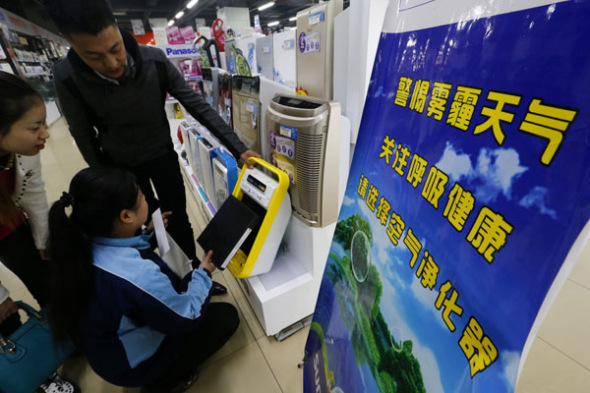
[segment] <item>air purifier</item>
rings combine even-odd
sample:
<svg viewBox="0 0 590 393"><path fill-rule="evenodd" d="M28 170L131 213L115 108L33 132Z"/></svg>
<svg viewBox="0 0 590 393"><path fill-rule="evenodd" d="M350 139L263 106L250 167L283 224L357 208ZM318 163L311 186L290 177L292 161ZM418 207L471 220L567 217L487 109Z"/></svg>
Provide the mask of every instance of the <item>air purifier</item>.
<svg viewBox="0 0 590 393"><path fill-rule="evenodd" d="M199 158L202 181L199 181L205 192L209 200L213 202L215 193L213 177L212 162L214 155L214 149L220 145L219 141L208 132L200 131L201 136L197 142L199 153Z"/></svg>
<svg viewBox="0 0 590 393"><path fill-rule="evenodd" d="M274 70L273 61L274 63L273 36L272 35L268 36L259 37L256 41L256 51L257 73L264 76L270 80L274 80Z"/></svg>
<svg viewBox="0 0 590 393"><path fill-rule="evenodd" d="M297 81L298 87L307 92L307 95L324 99L331 100L333 93L333 23L334 17L343 10L343 0L332 0L311 7L297 13L297 50L296 54L297 72Z"/></svg>
<svg viewBox="0 0 590 393"><path fill-rule="evenodd" d="M232 130L233 129L232 110L232 78L229 73L220 71L218 78L219 91L218 96L218 111L220 116Z"/></svg>
<svg viewBox="0 0 590 393"><path fill-rule="evenodd" d="M202 71L203 93L206 101L211 107L217 110L218 106L218 78L219 68L203 68Z"/></svg>
<svg viewBox="0 0 590 393"><path fill-rule="evenodd" d="M273 73L275 81L279 83L293 88L297 87L296 34L296 30L288 30L283 32L273 34L273 63L274 69Z"/></svg>
<svg viewBox="0 0 590 393"><path fill-rule="evenodd" d="M341 150L340 107L338 103L309 97L276 95L270 104L267 114L267 125L271 155L271 163L287 173L291 184L289 190L293 207L293 215L311 227L323 227L336 221L339 207L337 192L339 188L339 170Z"/></svg>
<svg viewBox="0 0 590 393"><path fill-rule="evenodd" d="M258 67L257 63L256 54L256 45L257 39L265 36L259 33L250 33L252 34L247 34L240 37L236 38L236 48L240 49L241 52L247 62L249 67L251 71L251 75L257 74ZM239 68L240 66L238 57L236 66ZM238 74L245 75L242 73L238 72Z"/></svg>
<svg viewBox="0 0 590 393"><path fill-rule="evenodd" d="M262 120L260 116L261 111L259 98L260 86L260 77L250 77L234 75L232 78L232 116L234 127L234 131L247 148L259 152L261 151L260 130L260 123Z"/></svg>
<svg viewBox="0 0 590 393"><path fill-rule="evenodd" d="M289 87L267 78L263 76L259 76L260 87L259 91L260 111L260 141L261 139L259 154L260 152L266 161L270 161L269 136L267 128L267 123L261 119L266 119L266 114L269 106L273 98L278 94L287 95L291 95L295 93L295 89Z"/></svg>
<svg viewBox="0 0 590 393"><path fill-rule="evenodd" d="M237 278L244 278L266 273L271 270L281 242L291 216L291 204L288 192L289 180L283 172L261 159L251 157L251 161L258 166L251 169L244 165L232 195L245 204L261 216L262 220L238 251L229 264L228 269ZM258 168L265 168L266 173Z"/></svg>
<svg viewBox="0 0 590 393"><path fill-rule="evenodd" d="M211 199L215 208L218 209L232 192L237 182L238 176L238 168L236 159L224 147L218 147L214 149L212 165L214 189L214 197Z"/></svg>

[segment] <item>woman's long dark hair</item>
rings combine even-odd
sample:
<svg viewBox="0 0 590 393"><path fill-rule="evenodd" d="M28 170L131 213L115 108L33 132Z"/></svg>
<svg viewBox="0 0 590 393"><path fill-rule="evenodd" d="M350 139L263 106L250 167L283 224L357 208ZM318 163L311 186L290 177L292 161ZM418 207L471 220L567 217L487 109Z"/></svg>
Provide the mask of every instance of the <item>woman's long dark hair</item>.
<svg viewBox="0 0 590 393"><path fill-rule="evenodd" d="M5 72L0 72L0 138L7 135L15 122L19 120L23 115L36 105L43 105L43 101L39 93L23 80L16 76ZM0 184L0 223L8 226L12 226L18 221L21 216L20 211L13 201L11 194L1 181Z"/></svg>
<svg viewBox="0 0 590 393"><path fill-rule="evenodd" d="M93 167L84 169L77 173L71 181L69 193L65 193L51 208L49 214L49 251L56 268L51 287L51 293L48 311L48 318L53 327L55 343L62 343L68 340L79 341L89 296L94 287L92 269L92 256L91 241L92 237L110 237L120 212L125 209L132 209L136 206L139 189L135 176L131 173L117 168ZM71 205L72 210L70 216L66 215L66 208Z"/></svg>

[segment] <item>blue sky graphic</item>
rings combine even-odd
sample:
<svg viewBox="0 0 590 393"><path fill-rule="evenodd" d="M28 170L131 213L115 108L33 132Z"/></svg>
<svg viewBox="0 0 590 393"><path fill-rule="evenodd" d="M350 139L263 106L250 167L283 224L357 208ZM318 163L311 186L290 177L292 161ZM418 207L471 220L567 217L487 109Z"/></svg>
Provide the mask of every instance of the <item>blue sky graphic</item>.
<svg viewBox="0 0 590 393"><path fill-rule="evenodd" d="M370 225L373 233L373 262L380 273L384 291L381 301L381 310L392 332L414 343L414 354L420 361L428 392L512 392L522 347L545 295L577 235L590 216L590 135L587 111L590 100L590 41L585 33L590 15L588 3L567 2L460 24L398 34L382 34L340 219L359 213ZM394 104L400 76L452 84L449 103L458 85L482 88L482 93L475 109L470 129L463 131L446 124L446 114L442 121ZM448 175L449 179L437 209L421 196L423 183L415 188L379 157L386 135L409 149L411 155L418 154ZM539 97L543 103L579 111L551 165L541 165L540 157L547 144L547 140L519 131L518 127L527 113L528 103ZM465 238L483 205L502 215L514 227L504 247L495 253L493 263L488 263ZM471 315L477 319L498 350L498 361L471 379L468 362L457 343ZM504 143L499 145L490 131L474 136L472 128L488 119L480 114L483 106L494 106L485 96L491 90L520 95L522 104L508 109L515 114L514 123L502 125L506 136ZM365 176L391 204L391 208L404 219L406 227L398 245L392 245L384 227L357 192L361 176ZM417 264L428 249L440 269L436 286L432 291L423 287L409 264L412 255L402 240L410 227L423 245ZM451 189L456 182L475 197L475 206L462 231L457 231L442 214ZM449 331L434 304L441 284L448 280L459 293L457 302L463 309L463 316L451 315L457 331Z"/></svg>

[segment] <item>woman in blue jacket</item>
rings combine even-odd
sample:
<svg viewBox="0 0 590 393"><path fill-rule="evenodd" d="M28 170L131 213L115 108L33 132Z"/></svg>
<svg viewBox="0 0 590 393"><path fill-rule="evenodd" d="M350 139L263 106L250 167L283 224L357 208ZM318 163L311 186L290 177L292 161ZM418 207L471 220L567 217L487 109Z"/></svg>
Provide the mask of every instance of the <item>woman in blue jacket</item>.
<svg viewBox="0 0 590 393"><path fill-rule="evenodd" d="M144 392L182 392L194 382L197 367L224 344L236 330L239 322L236 309L228 303L209 303L211 284L211 274L216 268L210 261L211 251L206 255L199 267L184 277L178 277L152 249L149 242L151 235L141 228L148 216L148 205L132 173L119 169L100 167L92 167L80 171L72 180L69 193L65 193L51 208L49 216L49 250L59 269L52 290L49 316L57 342L70 339L78 344L96 373L113 384L130 387L142 386ZM71 215L67 215L65 209L71 206Z"/></svg>

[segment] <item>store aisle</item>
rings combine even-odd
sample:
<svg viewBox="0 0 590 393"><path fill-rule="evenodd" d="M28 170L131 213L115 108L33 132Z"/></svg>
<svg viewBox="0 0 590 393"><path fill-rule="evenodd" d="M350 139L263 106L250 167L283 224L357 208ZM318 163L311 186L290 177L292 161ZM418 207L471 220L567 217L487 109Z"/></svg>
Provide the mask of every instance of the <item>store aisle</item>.
<svg viewBox="0 0 590 393"><path fill-rule="evenodd" d="M308 327L282 342L266 336L236 281L229 272L215 272L215 278L228 287L229 293L214 300L231 302L239 309L241 322L239 329L229 342L203 366L199 379L189 392L223 393L299 393L303 391L303 371L296 366L301 363ZM587 246L580 260L565 284L538 335L516 391L520 393L558 392L583 393L588 392L590 385L590 340L586 339L590 328L590 246ZM66 128L64 120L60 119L51 128L51 137L42 153L43 171L50 203L58 198L67 187L72 176L85 165L75 145ZM63 375L79 384L84 393L99 393L134 392L138 389L124 389L108 384L94 374L83 357L75 357L67 362L63 370ZM36 305L22 284L13 274L0 264L0 277L3 283L11 292L12 299L23 299ZM189 194L187 198L189 205L189 214L197 235L203 226L193 196Z"/></svg>

